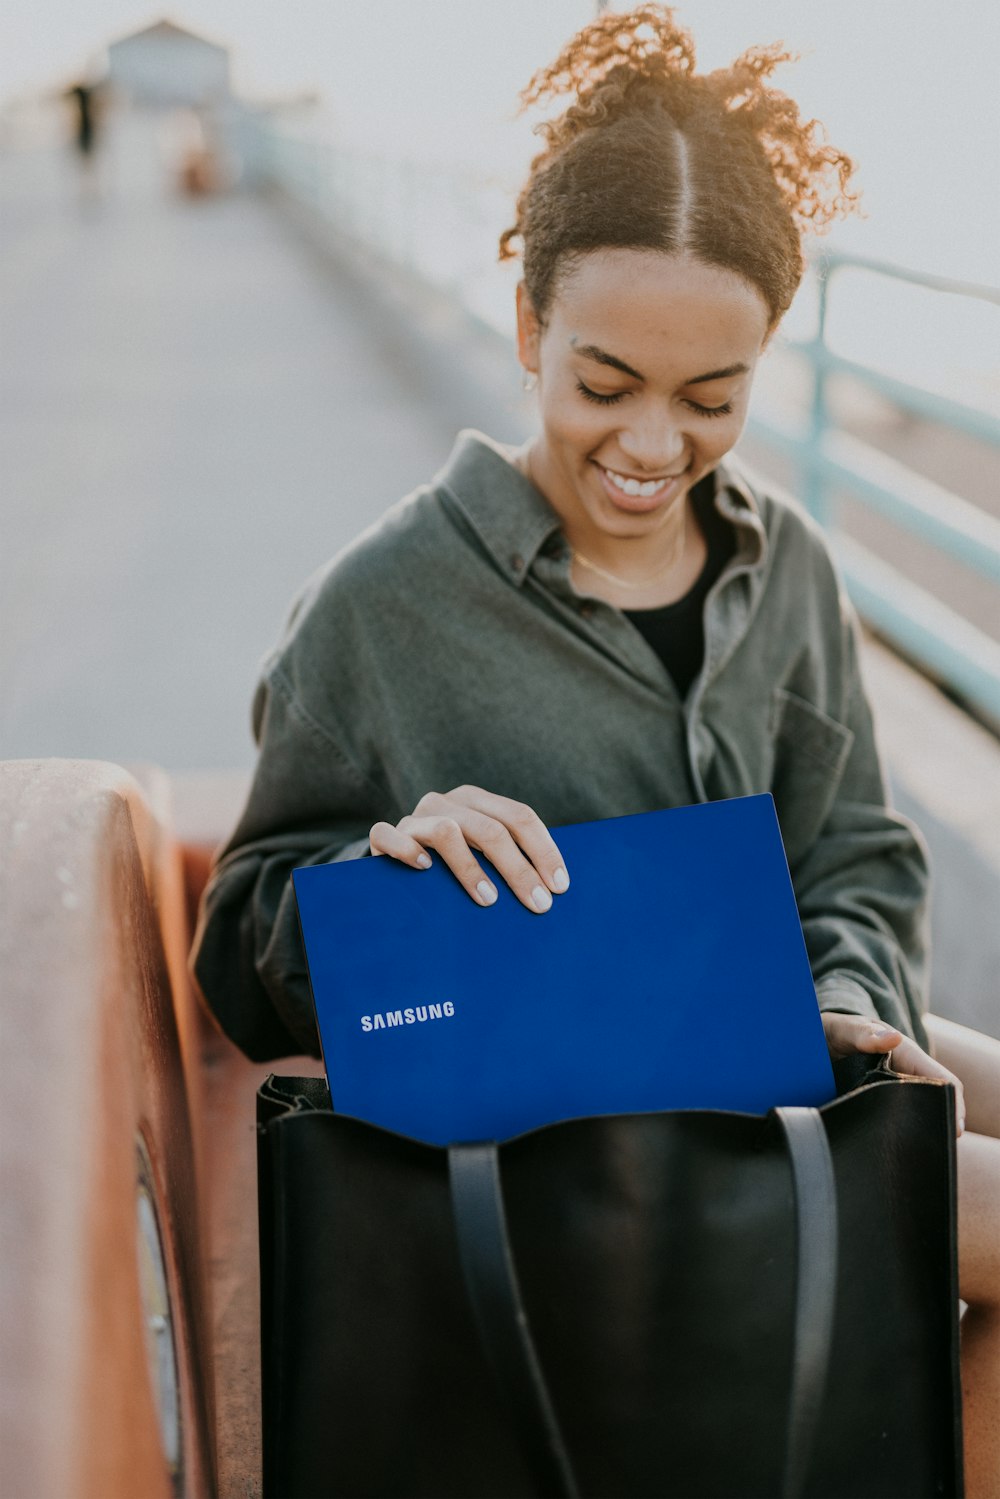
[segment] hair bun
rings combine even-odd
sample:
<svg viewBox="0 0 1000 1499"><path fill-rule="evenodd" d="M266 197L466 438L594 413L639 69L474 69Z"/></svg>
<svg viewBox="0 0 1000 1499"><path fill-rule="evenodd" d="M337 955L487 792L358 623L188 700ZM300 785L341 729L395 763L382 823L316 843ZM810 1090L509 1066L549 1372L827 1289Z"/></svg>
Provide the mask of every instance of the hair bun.
<svg viewBox="0 0 1000 1499"><path fill-rule="evenodd" d="M691 33L676 22L672 8L656 4L642 4L626 13L608 13L579 30L551 65L539 69L519 96L525 109L549 99L575 95L575 106L568 110L566 117L593 124L610 113L612 101L647 99L654 92L686 113L683 105L702 80L695 77L696 47ZM537 127L538 133L549 134L545 123Z"/></svg>

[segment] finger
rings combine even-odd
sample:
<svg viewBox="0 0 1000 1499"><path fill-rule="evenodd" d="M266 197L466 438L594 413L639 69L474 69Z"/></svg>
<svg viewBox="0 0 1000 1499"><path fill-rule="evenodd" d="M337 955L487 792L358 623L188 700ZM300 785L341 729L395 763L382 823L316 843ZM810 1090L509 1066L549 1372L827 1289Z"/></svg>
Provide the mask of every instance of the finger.
<svg viewBox="0 0 1000 1499"><path fill-rule="evenodd" d="M552 893L564 893L570 882L565 861L555 840L535 810L525 803L490 792L480 787L464 785L449 792L449 798L493 819L506 828Z"/></svg>
<svg viewBox="0 0 1000 1499"><path fill-rule="evenodd" d="M461 799L468 793L476 793L499 805L506 815L511 815L510 808L524 806L503 798L495 798L477 788L462 788L445 796L431 792L418 803L417 813L431 809L439 813L444 820L458 825L468 845L486 854L497 872L524 906L535 914L542 914L551 907L552 897L546 877L525 855L509 829L500 820L476 810ZM413 819L404 818L399 825L401 829L414 833ZM537 822L537 816L525 807L524 812Z"/></svg>
<svg viewBox="0 0 1000 1499"><path fill-rule="evenodd" d="M903 1038L893 1050L891 1059L893 1070L910 1075L929 1077L942 1081L958 1084L958 1080L950 1071L924 1051L911 1038Z"/></svg>
<svg viewBox="0 0 1000 1499"><path fill-rule="evenodd" d="M880 1021L871 1021L861 1017L833 1012L823 1012L822 1019L830 1055L836 1060L855 1052L888 1052L890 1068L898 1074L926 1078L949 1083L955 1088L957 1133L962 1135L965 1125L964 1089L960 1080L899 1030Z"/></svg>
<svg viewBox="0 0 1000 1499"><path fill-rule="evenodd" d="M455 818L447 816L403 817L393 831L406 837L422 847L435 849L471 897L479 904L485 906L493 905L497 898L497 887L486 874L472 853L463 830Z"/></svg>
<svg viewBox="0 0 1000 1499"><path fill-rule="evenodd" d="M829 1051L832 1057L837 1060L859 1051L867 1053L885 1053L904 1039L899 1030L883 1022L870 1020L859 1016L827 1011L822 1013L822 1021Z"/></svg>
<svg viewBox="0 0 1000 1499"><path fill-rule="evenodd" d="M502 823L487 815L467 809L459 809L458 820L469 843L487 856L493 866L524 906L536 914L542 914L551 908L552 895L542 875L535 865L527 859L510 832Z"/></svg>
<svg viewBox="0 0 1000 1499"><path fill-rule="evenodd" d="M421 869L430 867L432 861L430 856L417 840L386 822L380 822L373 825L369 834L370 849L373 856L387 855L410 865Z"/></svg>
<svg viewBox="0 0 1000 1499"><path fill-rule="evenodd" d="M909 1038L904 1038L892 1051L890 1061L891 1070L904 1075L931 1079L952 1085L956 1094L956 1116L959 1135L965 1129L965 1104L963 1084L957 1076L933 1058Z"/></svg>
<svg viewBox="0 0 1000 1499"><path fill-rule="evenodd" d="M423 841L427 841L419 827L424 825L458 827L467 848L475 848L486 854L495 869L526 908L539 915L551 907L552 897L536 868L527 860L508 830L497 820L475 811L450 797L436 798L431 804L449 809L449 815L433 818L403 818L398 827ZM474 864L476 877L472 884L477 888L484 878L478 864ZM467 883L457 866L452 865L458 875Z"/></svg>

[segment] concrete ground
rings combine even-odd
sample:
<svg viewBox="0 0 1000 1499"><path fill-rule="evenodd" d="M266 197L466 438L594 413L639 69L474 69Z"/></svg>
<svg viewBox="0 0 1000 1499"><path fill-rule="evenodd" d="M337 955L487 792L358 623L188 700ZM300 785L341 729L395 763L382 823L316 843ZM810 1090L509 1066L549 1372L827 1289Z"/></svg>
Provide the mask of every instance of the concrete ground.
<svg viewBox="0 0 1000 1499"><path fill-rule="evenodd" d="M0 160L0 320L5 351L3 404L4 542L0 572L3 666L0 743L4 757L53 754L155 761L171 768L251 765L249 706L258 660L274 642L293 594L310 573L393 501L437 470L449 451L453 428L429 391L402 373L348 286L318 271L275 214L253 197L183 200L172 192L152 122L142 122L123 139L105 203L82 211L65 165L48 154Z"/></svg>
<svg viewBox="0 0 1000 1499"><path fill-rule="evenodd" d="M325 245L281 202L239 195L194 201L177 196L161 121L133 119L114 138L101 204L83 202L68 159L50 147L0 153L0 322L4 349L0 577L0 755L6 758L55 755L159 763L172 771L250 769L249 706L259 660L275 640L293 595L310 572L443 463L460 426L477 426L506 441L530 430L513 354L471 329L456 309ZM898 805L926 832L936 867L934 1007L952 1018L1000 1034L996 977L1000 963L1000 744L915 673L872 642L866 667Z"/></svg>

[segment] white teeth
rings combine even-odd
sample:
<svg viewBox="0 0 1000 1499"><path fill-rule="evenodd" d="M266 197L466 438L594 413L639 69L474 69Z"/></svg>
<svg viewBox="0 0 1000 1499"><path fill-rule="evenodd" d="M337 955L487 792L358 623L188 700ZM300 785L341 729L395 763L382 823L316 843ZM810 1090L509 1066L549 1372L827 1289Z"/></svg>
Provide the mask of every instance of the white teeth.
<svg viewBox="0 0 1000 1499"><path fill-rule="evenodd" d="M650 497L664 487L668 480L664 479L653 480L642 483L634 479L628 479L609 470L606 471L614 484L624 492L631 496L637 496Z"/></svg>

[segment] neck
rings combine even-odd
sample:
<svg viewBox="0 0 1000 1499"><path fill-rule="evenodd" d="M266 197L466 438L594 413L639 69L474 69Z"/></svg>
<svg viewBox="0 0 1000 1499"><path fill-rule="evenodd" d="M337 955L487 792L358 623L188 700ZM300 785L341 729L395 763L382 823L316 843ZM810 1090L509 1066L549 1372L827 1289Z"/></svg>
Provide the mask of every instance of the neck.
<svg viewBox="0 0 1000 1499"><path fill-rule="evenodd" d="M644 582L652 577L664 577L674 568L683 567L686 546L692 525L689 496L686 492L666 512L656 530L641 536L614 537L593 527L564 524L568 541L576 554L584 556L589 562L611 573L625 584Z"/></svg>

